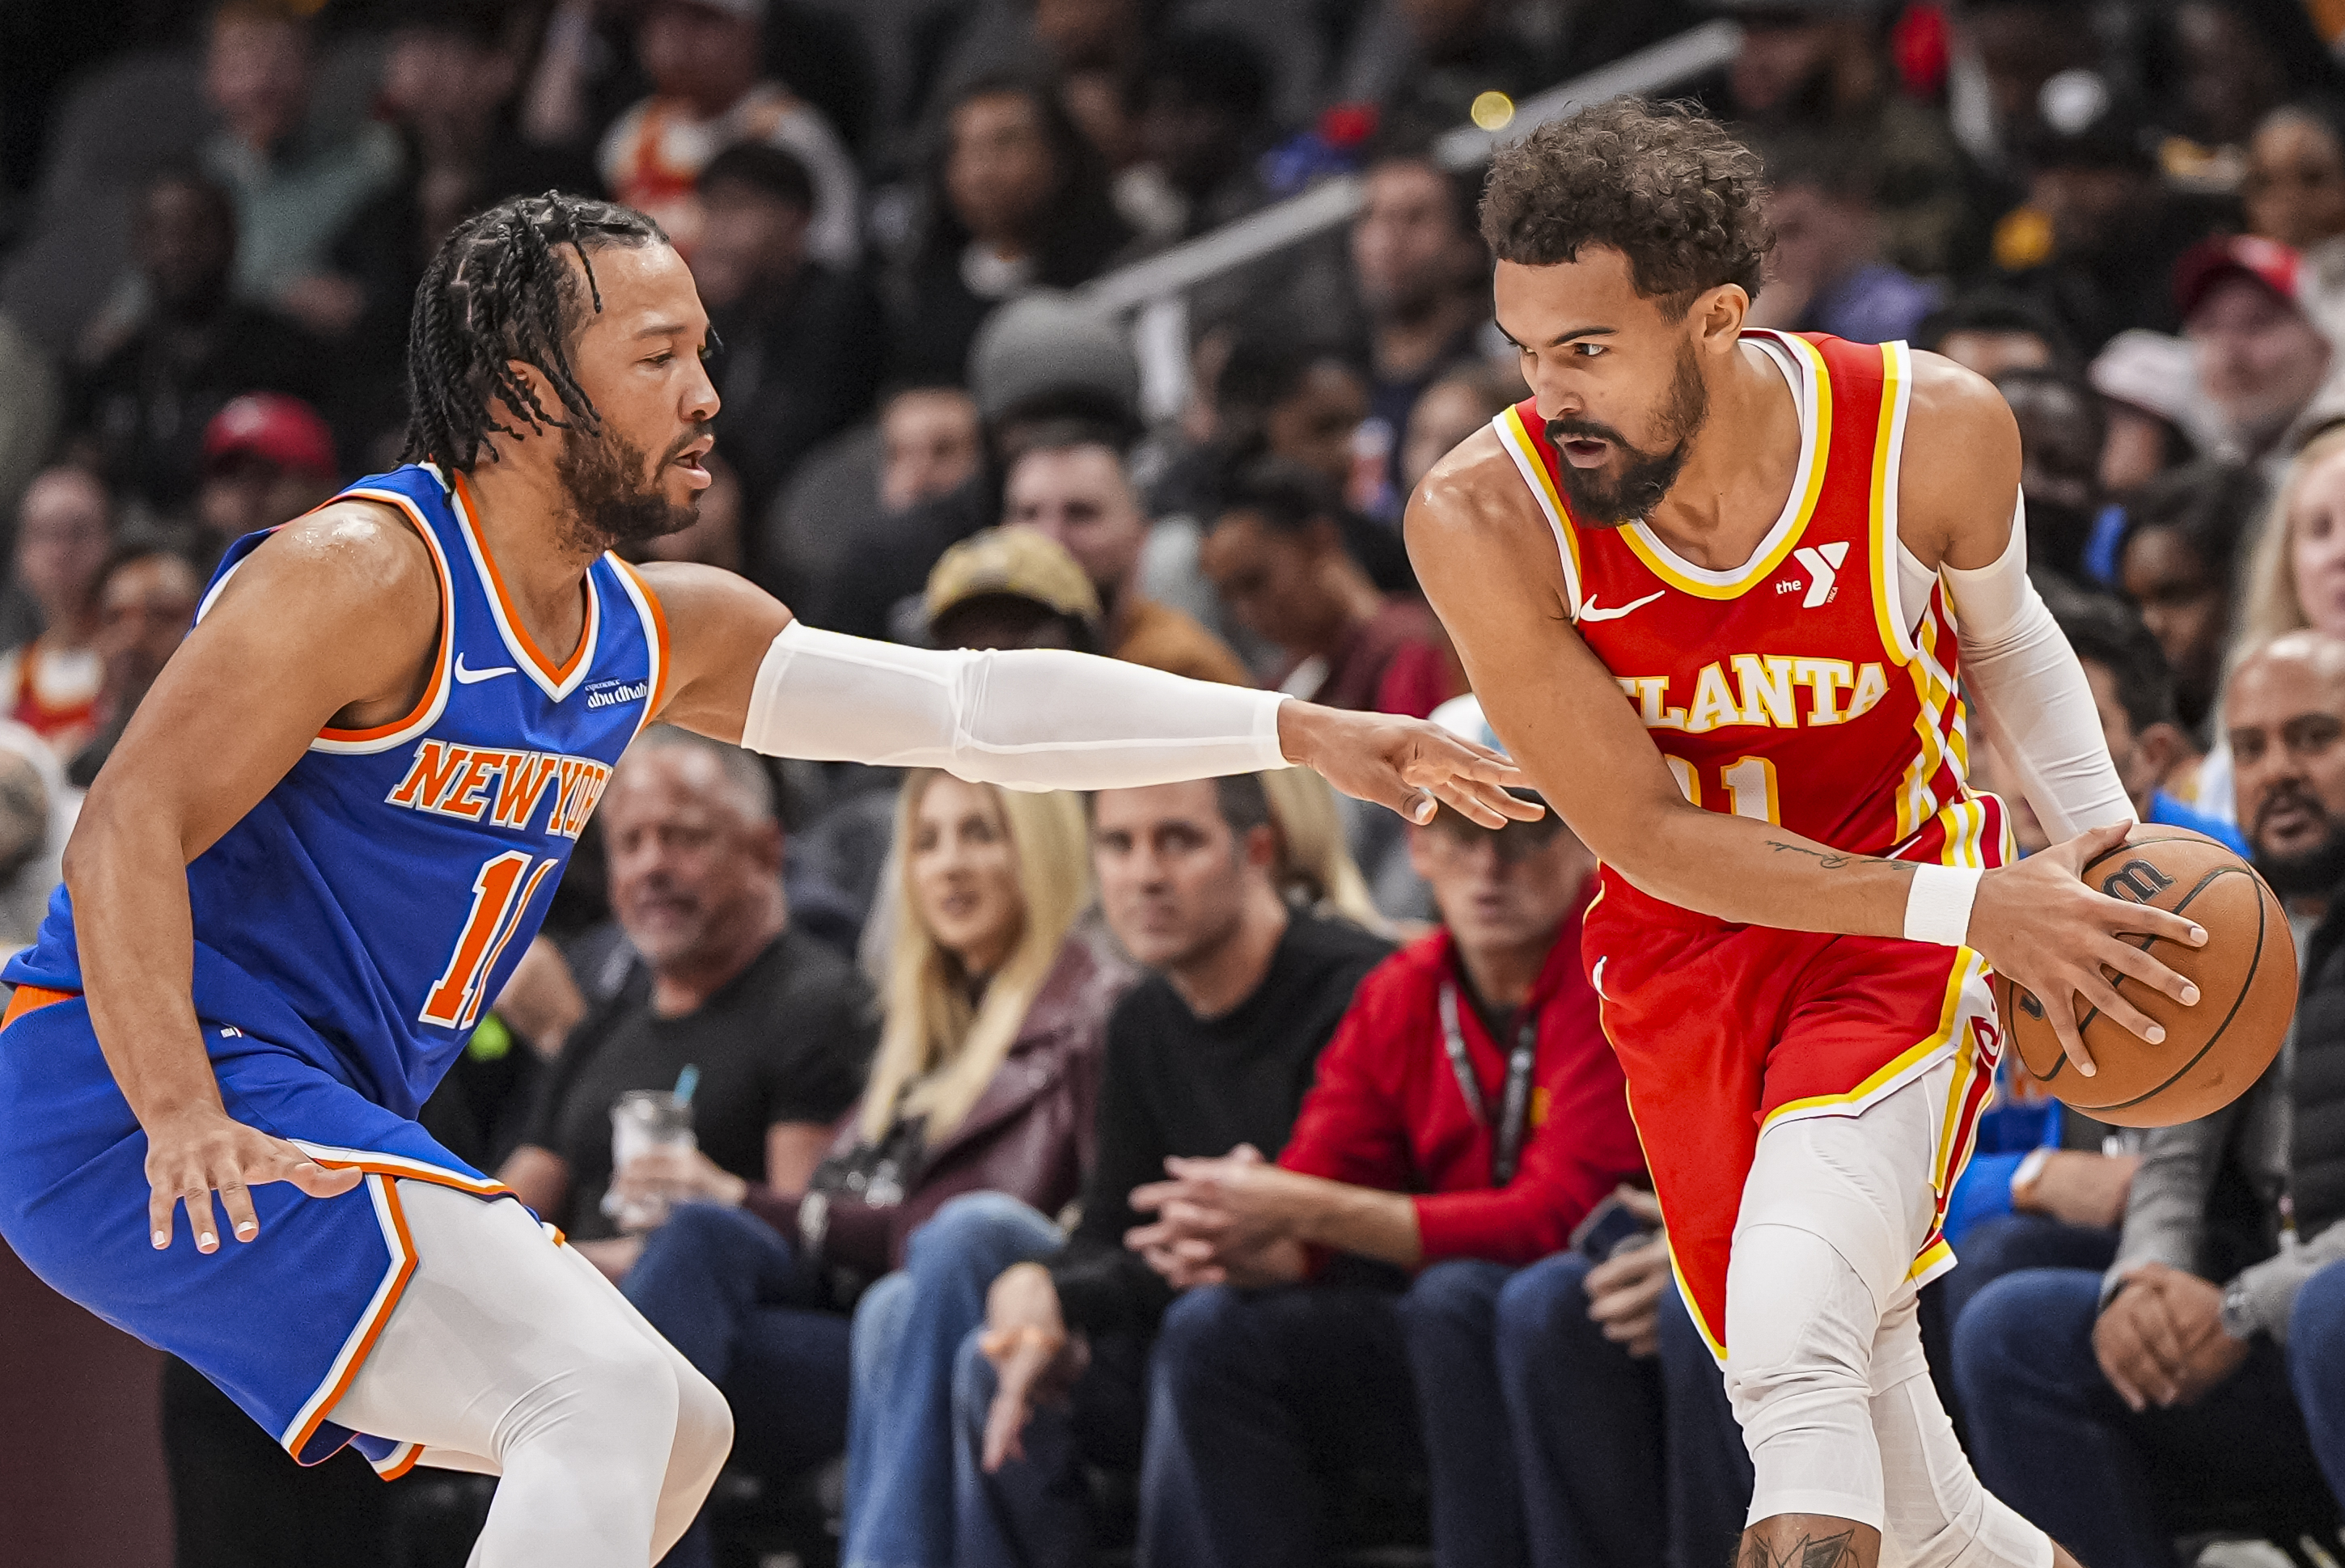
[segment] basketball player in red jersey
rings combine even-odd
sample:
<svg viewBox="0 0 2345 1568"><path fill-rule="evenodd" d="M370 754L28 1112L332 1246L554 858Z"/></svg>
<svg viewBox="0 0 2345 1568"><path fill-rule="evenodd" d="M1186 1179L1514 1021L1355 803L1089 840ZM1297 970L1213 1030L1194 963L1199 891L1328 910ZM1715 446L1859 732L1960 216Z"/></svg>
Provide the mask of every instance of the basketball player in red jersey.
<svg viewBox="0 0 2345 1568"><path fill-rule="evenodd" d="M1420 484L1406 518L1410 551L1498 735L1606 867L1583 947L1629 1087L1687 1300L1721 1358L1757 1472L1743 1568L2068 1564L2073 1560L1977 1483L1931 1390L1915 1321L1915 1291L1954 1261L1939 1228L2001 1045L1985 974L1990 964L2043 998L2075 996L2154 1041L2158 1031L2103 977L2102 966L2191 1003L2196 990L2119 934L2204 941L2188 920L2103 897L2077 874L2133 822L2079 666L2026 580L2015 424L1988 383L1932 354L1742 329L1770 247L1756 157L1693 114L1621 99L1544 128L1495 157L1483 207L1497 310L1534 395L1460 446ZM2059 845L2014 865L1999 802L1968 789L1958 671L2009 737L2028 798ZM2073 1016L2053 1008L2062 1040L2087 1069Z"/></svg>

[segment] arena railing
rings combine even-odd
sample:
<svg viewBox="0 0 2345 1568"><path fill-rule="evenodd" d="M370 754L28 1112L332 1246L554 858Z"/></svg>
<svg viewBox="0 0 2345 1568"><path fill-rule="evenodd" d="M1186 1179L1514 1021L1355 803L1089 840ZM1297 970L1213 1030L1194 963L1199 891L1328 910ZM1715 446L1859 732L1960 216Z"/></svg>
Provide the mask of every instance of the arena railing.
<svg viewBox="0 0 2345 1568"><path fill-rule="evenodd" d="M1363 201L1362 180L1355 174L1326 177L1301 193L1091 282L1077 297L1105 315L1130 314L1142 369L1142 402L1151 418L1168 417L1178 410L1185 395L1188 369L1187 294L1200 284L1345 224L1356 214ZM1732 59L1741 40L1741 27L1723 20L1705 24L1516 103L1511 118L1493 131L1468 123L1438 137L1433 157L1447 168L1466 172L1485 164L1497 147L1528 134L1536 126L1619 95L1663 93L1719 68Z"/></svg>

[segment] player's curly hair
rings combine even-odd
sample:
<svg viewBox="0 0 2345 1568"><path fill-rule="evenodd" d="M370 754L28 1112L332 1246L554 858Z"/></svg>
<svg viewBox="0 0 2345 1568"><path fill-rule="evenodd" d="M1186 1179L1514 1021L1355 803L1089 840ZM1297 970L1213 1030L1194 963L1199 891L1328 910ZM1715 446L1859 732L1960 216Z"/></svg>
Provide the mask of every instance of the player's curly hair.
<svg viewBox="0 0 2345 1568"><path fill-rule="evenodd" d="M1731 281L1756 298L1773 237L1766 215L1761 159L1693 105L1622 96L1545 125L1493 157L1479 217L1483 237L1497 259L1537 267L1573 261L1585 247L1612 247L1626 255L1638 292L1660 298L1670 319L1680 318L1699 293Z"/></svg>
<svg viewBox="0 0 2345 1568"><path fill-rule="evenodd" d="M411 411L402 461L433 460L457 471L471 471L491 434L520 435L506 414L535 430L580 428L591 433L600 427L597 413L573 370L567 349L585 319L603 308L590 253L605 247L666 243L666 236L649 217L614 204L552 192L511 199L464 220L448 236L424 273L411 312L407 358ZM535 367L550 380L566 418L549 411L513 367L515 360ZM579 268L570 267L563 251L575 255Z"/></svg>

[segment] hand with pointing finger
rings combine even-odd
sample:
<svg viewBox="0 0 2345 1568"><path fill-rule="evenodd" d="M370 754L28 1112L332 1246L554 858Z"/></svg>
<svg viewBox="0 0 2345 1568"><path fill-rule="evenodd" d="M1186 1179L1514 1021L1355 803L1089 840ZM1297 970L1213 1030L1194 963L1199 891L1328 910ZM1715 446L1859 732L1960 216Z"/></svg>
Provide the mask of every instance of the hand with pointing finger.
<svg viewBox="0 0 2345 1568"><path fill-rule="evenodd" d="M2088 831L2011 865L1987 870L1979 881L1970 916L1968 945L1985 956L1997 972L2039 998L2068 1059L2088 1078L2097 1071L2081 1036L2078 1020L2096 1009L2117 1026L2155 1045L2164 1040L2165 1031L2121 994L2113 976L2132 978L2186 1006L2197 1004L2198 988L2133 940L2145 936L2196 947L2206 944L2206 931L2183 916L2106 895L2081 880L2084 866L2124 844L2133 824L2117 824Z"/></svg>

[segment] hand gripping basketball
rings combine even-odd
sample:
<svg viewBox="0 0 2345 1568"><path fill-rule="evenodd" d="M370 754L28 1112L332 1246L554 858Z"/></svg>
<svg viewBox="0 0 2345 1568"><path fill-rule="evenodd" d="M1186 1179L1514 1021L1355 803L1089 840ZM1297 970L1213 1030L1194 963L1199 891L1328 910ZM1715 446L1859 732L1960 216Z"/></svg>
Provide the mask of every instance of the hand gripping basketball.
<svg viewBox="0 0 2345 1568"><path fill-rule="evenodd" d="M1420 825L1431 820L1436 804L1448 805L1485 828L1499 828L1508 820L1533 821L1545 814L1542 805L1508 794L1509 789L1528 787L1528 780L1505 757L1427 721L1401 716L1337 710L1289 701L1279 706L1280 743L1286 758L1320 773L1333 786L1355 797L1384 804Z"/></svg>
<svg viewBox="0 0 2345 1568"><path fill-rule="evenodd" d="M2127 936L2155 936L2197 947L2207 942L2206 931L2186 916L2109 895L2088 885L2080 878L2084 865L2124 844L2132 824L2117 824L2088 831L2014 865L1984 873L1973 905L1968 945L1984 955L1998 973L2040 998L2066 1057L2087 1077L2097 1070L2081 1036L2078 1019L2096 1010L2109 1021L2153 1045L2164 1041L2165 1029L2123 996L2105 970L2132 978L2187 1007L2198 1002L2198 987Z"/></svg>
<svg viewBox="0 0 2345 1568"><path fill-rule="evenodd" d="M330 1169L316 1163L295 1145L241 1124L216 1106L203 1108L147 1128L148 1149L145 1168L150 1186L150 1239L158 1250L171 1245L175 1209L184 1201L198 1252L212 1253L220 1246L210 1196L217 1190L237 1239L249 1243L260 1229L249 1189L267 1182L289 1181L312 1198L330 1198L350 1191L364 1178L358 1168Z"/></svg>

